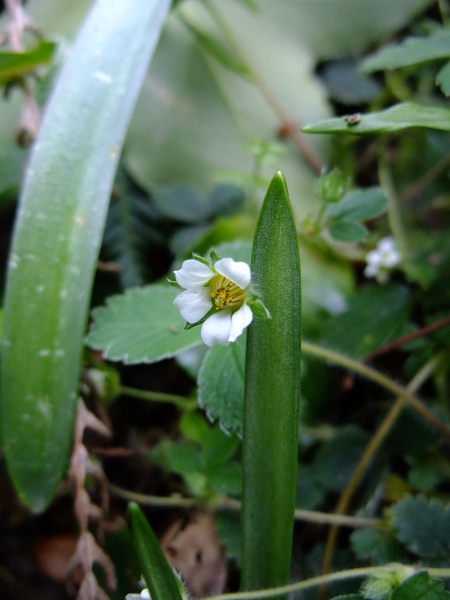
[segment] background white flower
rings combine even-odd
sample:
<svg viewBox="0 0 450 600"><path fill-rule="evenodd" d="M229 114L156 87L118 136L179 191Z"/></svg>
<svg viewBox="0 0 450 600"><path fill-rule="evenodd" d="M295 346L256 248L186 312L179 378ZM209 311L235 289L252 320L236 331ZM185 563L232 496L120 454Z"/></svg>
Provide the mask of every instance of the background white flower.
<svg viewBox="0 0 450 600"><path fill-rule="evenodd" d="M230 258L221 259L209 266L203 262L194 258L184 261L180 270L174 272L178 284L185 289L174 301L182 316L188 323L194 324L204 318L208 313L213 312L202 325L201 335L205 345L212 346L216 344L227 345L235 340L253 320L253 314L251 309L248 305L245 290L250 285L251 273L249 265L244 262L237 262Z"/></svg>
<svg viewBox="0 0 450 600"><path fill-rule="evenodd" d="M369 278L375 277L384 269L389 269L400 263L401 256L396 247L395 240L391 237L386 237L379 241L376 249L369 252L366 256L367 265L364 271L364 275Z"/></svg>

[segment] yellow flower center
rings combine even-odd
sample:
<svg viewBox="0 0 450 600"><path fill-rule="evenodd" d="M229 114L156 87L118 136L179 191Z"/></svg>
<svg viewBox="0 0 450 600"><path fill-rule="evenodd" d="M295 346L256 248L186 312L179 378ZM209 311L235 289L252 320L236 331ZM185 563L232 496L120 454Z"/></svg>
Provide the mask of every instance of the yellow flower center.
<svg viewBox="0 0 450 600"><path fill-rule="evenodd" d="M215 277L213 279L211 283L211 297L214 299L216 310L219 310L227 307L237 309L244 303L246 296L244 291L238 286L230 280L219 274Z"/></svg>

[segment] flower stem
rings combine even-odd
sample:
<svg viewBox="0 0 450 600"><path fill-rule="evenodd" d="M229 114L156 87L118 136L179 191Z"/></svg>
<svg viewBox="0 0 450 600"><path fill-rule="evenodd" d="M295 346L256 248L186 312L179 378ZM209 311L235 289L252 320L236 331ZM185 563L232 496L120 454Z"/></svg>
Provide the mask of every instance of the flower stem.
<svg viewBox="0 0 450 600"><path fill-rule="evenodd" d="M335 510L335 514L344 514L348 507L352 497L372 459L395 424L405 405L405 398L398 398L387 413L364 450L357 465L353 471L347 484L340 497ZM417 391L426 380L436 369L440 363L443 356L443 352L431 358L418 372L406 388L411 393ZM330 569L338 532L338 525L334 525L330 530L326 544L322 566L322 574L326 574Z"/></svg>
<svg viewBox="0 0 450 600"><path fill-rule="evenodd" d="M417 412L437 429L450 445L450 431L444 423L425 405L413 394L406 388L398 384L385 375L359 361L350 358L339 353L306 341L302 341L302 349L305 353L333 363L359 374L376 383L398 397L403 399Z"/></svg>
<svg viewBox="0 0 450 600"><path fill-rule="evenodd" d="M372 567L367 567L345 570L329 574L311 578L303 581L276 588L246 592L232 593L204 598L204 600L256 600L260 598L270 598L307 589L312 587L350 579L366 577L381 572L394 572L402 568L409 567L416 570L418 567L394 563L388 565ZM450 568L429 568L421 565L420 570L426 570L431 577L450 578Z"/></svg>
<svg viewBox="0 0 450 600"><path fill-rule="evenodd" d="M109 484L109 488L112 494L127 500L135 502L142 505L168 507L181 507L185 508L198 507L207 507L213 509L239 511L241 510L241 501L223 496L218 496L208 499L188 498L180 496L175 496L165 497L143 494L124 489L113 484ZM353 528L368 527L382 527L382 519L357 517L342 515L338 515L309 510L297 509L294 514L296 520L324 524L336 524Z"/></svg>
<svg viewBox="0 0 450 600"><path fill-rule="evenodd" d="M182 409L188 411L195 409L197 406L197 400L194 398L187 398L182 396L138 389L125 386L120 386L120 393L126 395L136 398L148 401L152 401L173 404Z"/></svg>
<svg viewBox="0 0 450 600"><path fill-rule="evenodd" d="M322 167L322 163L306 141L304 135L300 130L300 124L294 123L292 118L286 110L276 95L263 78L247 56L241 45L234 35L231 29L213 3L205 0L204 4L207 8L217 25L240 60L245 65L252 80L270 107L280 120L280 129L284 129L289 135L308 164L317 175L321 174Z"/></svg>
<svg viewBox="0 0 450 600"><path fill-rule="evenodd" d="M385 147L383 146L379 149L378 162L378 175L381 186L388 199L387 210L389 225L399 248L404 256L407 252L407 238L402 219L398 198L394 186L389 166L385 156Z"/></svg>

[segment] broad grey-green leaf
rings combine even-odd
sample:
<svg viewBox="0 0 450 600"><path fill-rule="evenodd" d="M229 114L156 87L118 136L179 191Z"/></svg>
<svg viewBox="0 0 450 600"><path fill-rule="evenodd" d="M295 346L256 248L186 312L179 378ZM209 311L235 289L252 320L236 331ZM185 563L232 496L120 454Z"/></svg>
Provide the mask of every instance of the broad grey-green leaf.
<svg viewBox="0 0 450 600"><path fill-rule="evenodd" d="M306 125L301 129L306 133L341 133L353 135L359 135L389 133L412 127L424 127L446 131L450 131L450 110L438 107L421 105L407 102L408 103L400 103L382 111L357 115L355 124L349 116L345 116L326 120L310 125Z"/></svg>
<svg viewBox="0 0 450 600"><path fill-rule="evenodd" d="M88 346L102 351L105 358L130 364L145 362L150 363L174 356L182 350L201 343L200 328L193 328L187 331L183 330L184 322L178 310L173 304L173 300L181 291L168 286L154 284L146 287L129 289L125 294L109 297L106 306L97 308L92 313L93 323L87 339Z"/></svg>
<svg viewBox="0 0 450 600"><path fill-rule="evenodd" d="M421 36L410 37L397 44L391 44L365 59L362 65L362 69L366 72L370 72L407 66L435 59L450 57L450 30L440 30L427 37Z"/></svg>
<svg viewBox="0 0 450 600"><path fill-rule="evenodd" d="M5 316L1 370L1 402L4 448L10 474L20 497L35 511L43 510L54 494L67 464L72 435L79 384L83 339L87 320L91 289L115 171L132 109L170 3L153 0L146 3L130 0L126 4L97 0L78 37L71 54L59 75L29 162L20 202L9 262L5 303Z"/></svg>
<svg viewBox="0 0 450 600"><path fill-rule="evenodd" d="M199 401L201 405L212 419L217 419L225 430L242 434L244 383L245 355L245 341L246 335L241 335L237 342L226 346L217 345L210 349L206 355L199 373L198 382L198 389Z"/></svg>
<svg viewBox="0 0 450 600"><path fill-rule="evenodd" d="M392 508L393 525L398 532L399 539L406 544L410 551L425 559L444 560L450 560L450 504L445 505L437 500L430 500L421 495L417 497L407 496Z"/></svg>

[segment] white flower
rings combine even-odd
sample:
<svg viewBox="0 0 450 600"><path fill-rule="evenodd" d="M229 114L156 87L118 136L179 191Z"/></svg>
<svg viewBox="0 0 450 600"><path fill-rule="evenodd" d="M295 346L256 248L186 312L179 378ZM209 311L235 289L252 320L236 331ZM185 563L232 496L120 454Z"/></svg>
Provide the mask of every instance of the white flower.
<svg viewBox="0 0 450 600"><path fill-rule="evenodd" d="M230 258L223 258L209 265L194 258L183 262L181 269L174 272L178 285L185 289L174 301L182 316L188 323L194 324L203 319L207 314L211 313L202 325L201 334L204 343L209 346L216 344L227 345L238 337L251 322L253 318L252 310L248 305L245 289L249 286L251 278L250 266L244 262L236 262Z"/></svg>
<svg viewBox="0 0 450 600"><path fill-rule="evenodd" d="M364 275L369 278L378 276L382 270L391 268L400 263L401 256L396 247L395 240L391 237L386 237L379 241L376 249L369 252L366 256L367 265L364 271Z"/></svg>

